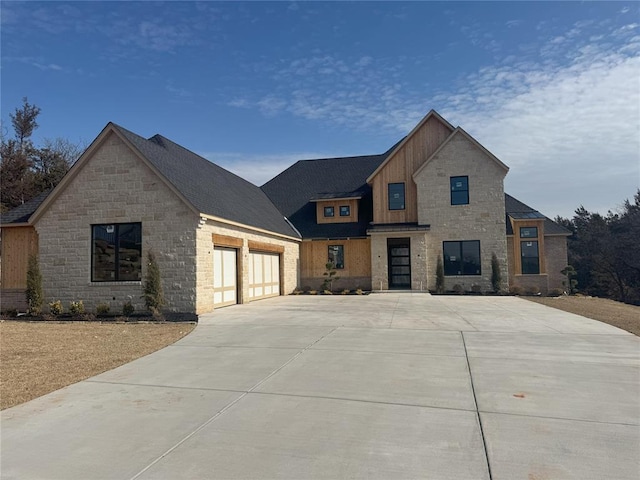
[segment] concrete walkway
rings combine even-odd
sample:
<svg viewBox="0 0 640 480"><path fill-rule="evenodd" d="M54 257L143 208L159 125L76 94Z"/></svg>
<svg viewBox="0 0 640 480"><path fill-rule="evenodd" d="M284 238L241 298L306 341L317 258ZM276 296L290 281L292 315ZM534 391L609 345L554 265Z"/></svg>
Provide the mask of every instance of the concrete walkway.
<svg viewBox="0 0 640 480"><path fill-rule="evenodd" d="M1 413L1 478L104 479L347 478L400 479L405 478L522 480L541 479L634 479L640 477L640 339L614 327L512 297L437 297L424 294L383 294L366 296L282 297L219 310L203 318L194 332L172 346L121 367Z"/></svg>

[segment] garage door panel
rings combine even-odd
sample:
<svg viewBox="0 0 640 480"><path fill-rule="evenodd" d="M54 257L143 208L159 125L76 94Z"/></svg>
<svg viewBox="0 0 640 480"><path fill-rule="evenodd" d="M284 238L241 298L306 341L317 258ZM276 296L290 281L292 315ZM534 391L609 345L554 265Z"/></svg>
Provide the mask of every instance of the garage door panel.
<svg viewBox="0 0 640 480"><path fill-rule="evenodd" d="M236 249L223 248L214 248L214 307L230 305L237 303L237 253Z"/></svg>
<svg viewBox="0 0 640 480"><path fill-rule="evenodd" d="M279 280L279 266L280 258L278 254L274 254L259 252L250 252L250 299L255 300L279 295L280 291Z"/></svg>

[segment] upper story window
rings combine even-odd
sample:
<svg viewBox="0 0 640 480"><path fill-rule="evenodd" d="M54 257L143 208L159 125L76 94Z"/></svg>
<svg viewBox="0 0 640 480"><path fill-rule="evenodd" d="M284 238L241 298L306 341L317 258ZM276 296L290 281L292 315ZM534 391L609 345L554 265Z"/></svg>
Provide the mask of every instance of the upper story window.
<svg viewBox="0 0 640 480"><path fill-rule="evenodd" d="M142 276L142 250L141 223L122 223L120 224L105 224L92 226L92 269L91 278L92 282L119 281L140 281Z"/></svg>
<svg viewBox="0 0 640 480"><path fill-rule="evenodd" d="M350 206L346 205L348 206L340 206L339 211L340 216L350 216Z"/></svg>
<svg viewBox="0 0 640 480"><path fill-rule="evenodd" d="M469 195L468 180L468 176L456 176L454 177L450 177L451 197L451 205L460 205L469 204Z"/></svg>
<svg viewBox="0 0 640 480"><path fill-rule="evenodd" d="M405 183L389 183L388 186L388 206L389 210L405 210Z"/></svg>
<svg viewBox="0 0 640 480"><path fill-rule="evenodd" d="M334 217L334 207L332 206L328 206L324 207L324 217Z"/></svg>

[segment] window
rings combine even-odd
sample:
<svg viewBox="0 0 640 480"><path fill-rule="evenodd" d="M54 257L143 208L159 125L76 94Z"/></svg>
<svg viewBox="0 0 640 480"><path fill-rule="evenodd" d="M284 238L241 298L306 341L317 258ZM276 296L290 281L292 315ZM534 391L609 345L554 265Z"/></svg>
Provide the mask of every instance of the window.
<svg viewBox="0 0 640 480"><path fill-rule="evenodd" d="M350 216L350 206L340 206L340 216Z"/></svg>
<svg viewBox="0 0 640 480"><path fill-rule="evenodd" d="M540 274L538 241L521 241L521 268L522 274Z"/></svg>
<svg viewBox="0 0 640 480"><path fill-rule="evenodd" d="M405 210L405 183L389 183L388 186L388 196L389 210Z"/></svg>
<svg viewBox="0 0 640 480"><path fill-rule="evenodd" d="M327 206L329 207L324 207L324 217L334 217L334 207L332 206Z"/></svg>
<svg viewBox="0 0 640 480"><path fill-rule="evenodd" d="M469 204L468 176L457 176L455 177L450 177L451 195L451 205L460 205Z"/></svg>
<svg viewBox="0 0 640 480"><path fill-rule="evenodd" d="M92 225L92 273L91 278L93 282L116 281L141 281L142 252L141 223Z"/></svg>
<svg viewBox="0 0 640 480"><path fill-rule="evenodd" d="M444 272L446 276L465 275L481 275L480 246L480 241L445 241L443 244L444 268Z"/></svg>
<svg viewBox="0 0 640 480"><path fill-rule="evenodd" d="M344 269L344 245L328 245L328 262L332 263L336 269Z"/></svg>
<svg viewBox="0 0 640 480"><path fill-rule="evenodd" d="M538 234L538 231L537 227L521 227L520 230L520 237L523 238L537 238Z"/></svg>

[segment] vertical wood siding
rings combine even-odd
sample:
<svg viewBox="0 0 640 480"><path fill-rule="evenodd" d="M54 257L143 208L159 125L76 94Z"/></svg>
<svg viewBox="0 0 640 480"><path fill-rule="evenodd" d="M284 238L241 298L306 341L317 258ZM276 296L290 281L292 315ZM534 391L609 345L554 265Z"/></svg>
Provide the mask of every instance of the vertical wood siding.
<svg viewBox="0 0 640 480"><path fill-rule="evenodd" d="M374 216L374 223L382 224L414 222L418 222L417 203L417 194L416 185L412 178L413 173L432 155L451 133L451 129L435 117L431 117L401 148L372 180ZM405 182L405 210L399 210L389 211L388 206L388 184Z"/></svg>
<svg viewBox="0 0 640 480"><path fill-rule="evenodd" d="M370 239L335 240L303 241L300 248L301 278L322 277L325 270L325 266L328 261L328 245L344 245L344 258L345 268L338 271L338 275L342 278L351 277L371 277L371 258Z"/></svg>
<svg viewBox="0 0 640 480"><path fill-rule="evenodd" d="M26 278L29 254L38 254L38 236L34 228L30 226L24 227L11 227L2 229L2 240L1 247L2 251L1 274L1 281L2 289L22 289L26 288Z"/></svg>

